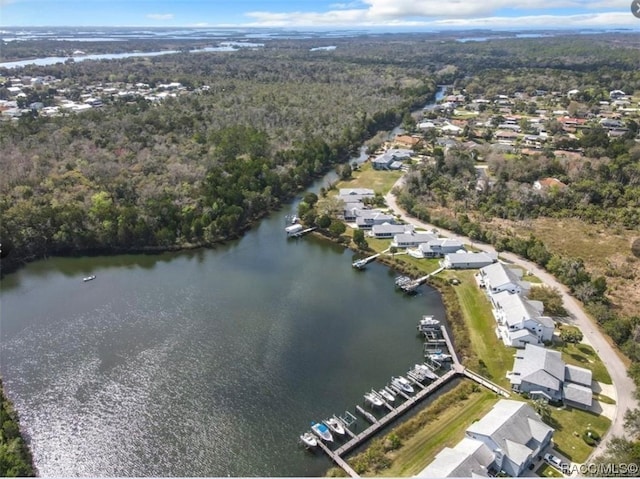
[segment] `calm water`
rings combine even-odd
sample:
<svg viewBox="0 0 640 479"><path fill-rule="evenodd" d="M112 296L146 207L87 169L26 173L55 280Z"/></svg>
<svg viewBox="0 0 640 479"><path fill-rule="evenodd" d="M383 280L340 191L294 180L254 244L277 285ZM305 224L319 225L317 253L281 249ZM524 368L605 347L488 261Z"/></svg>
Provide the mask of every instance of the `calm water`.
<svg viewBox="0 0 640 479"><path fill-rule="evenodd" d="M352 252L310 236L295 241L284 238L285 215L295 210L290 205L261 223L241 240L211 250L154 256L126 256L46 260L34 263L2 280L1 367L7 392L14 401L29 437L40 476L287 476L322 475L331 464L324 455L305 452L298 443L298 435L308 429L311 420L320 420L363 403L363 392L386 384L391 375L402 374L421 357L422 345L414 327L422 314L444 315L438 293L427 289L410 298L394 291L392 270L375 263L362 272L351 269ZM83 284L81 277L96 273L98 279Z"/></svg>

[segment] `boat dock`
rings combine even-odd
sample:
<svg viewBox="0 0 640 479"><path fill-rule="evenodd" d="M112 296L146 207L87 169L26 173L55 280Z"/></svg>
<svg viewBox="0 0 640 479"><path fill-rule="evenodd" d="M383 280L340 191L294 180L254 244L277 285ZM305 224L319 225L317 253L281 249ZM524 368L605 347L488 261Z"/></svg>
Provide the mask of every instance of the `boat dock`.
<svg viewBox="0 0 640 479"><path fill-rule="evenodd" d="M446 268L440 267L434 271L422 277L412 280L407 277L399 277L402 278L407 278L399 282L397 278L396 284L400 289L407 293L411 293L415 291L419 286L423 284L427 281L429 277L433 276L441 272Z"/></svg>
<svg viewBox="0 0 640 479"><path fill-rule="evenodd" d="M462 376L470 379L502 396L510 397L509 391L478 374L469 370L460 363L452 342L443 324L439 328L435 328L434 333L439 331L451 357L452 365L442 376L438 377L434 374L430 375L416 367L406 373L408 380L418 388L417 392L411 396L392 384L383 388L404 399L402 404L395 407L384 400L384 404L389 411L379 419L359 405L354 408L371 424L357 435L348 428L357 418L347 411L348 418L338 417L345 426L349 439L334 450L318 439L318 444L327 455L351 477L360 477L343 458L343 456L380 431L449 381L456 377ZM424 363L429 369L436 370L442 366L433 360L432 364ZM436 379L427 385L422 384L422 381L431 380L435 375ZM372 392L381 397L373 388Z"/></svg>
<svg viewBox="0 0 640 479"><path fill-rule="evenodd" d="M370 262L374 260L382 254L378 253L371 256L361 259L358 260L352 263L352 266L357 269L361 269L365 266Z"/></svg>
<svg viewBox="0 0 640 479"><path fill-rule="evenodd" d="M311 228L301 229L301 230L290 233L288 235L289 238L298 238L310 232L314 231L318 227L309 227Z"/></svg>

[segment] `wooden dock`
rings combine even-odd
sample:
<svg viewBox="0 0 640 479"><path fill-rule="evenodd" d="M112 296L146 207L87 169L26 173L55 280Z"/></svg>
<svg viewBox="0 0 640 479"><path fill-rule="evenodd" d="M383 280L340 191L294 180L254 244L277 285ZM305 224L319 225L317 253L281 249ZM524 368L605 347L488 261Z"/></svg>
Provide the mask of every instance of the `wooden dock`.
<svg viewBox="0 0 640 479"><path fill-rule="evenodd" d="M351 467L349 464L327 446L318 438L318 444L325 453L339 466L351 477L355 478L360 477Z"/></svg>
<svg viewBox="0 0 640 479"><path fill-rule="evenodd" d="M450 370L437 380L427 386L427 387L408 399L402 404L387 414L363 431L334 451L332 451L336 456L341 456L354 448L407 411L445 383L446 383L459 373L454 370Z"/></svg>
<svg viewBox="0 0 640 479"><path fill-rule="evenodd" d="M294 233L288 235L288 238L298 238L304 235L317 229L316 227L310 227Z"/></svg>
<svg viewBox="0 0 640 479"><path fill-rule="evenodd" d="M399 285L400 289L407 293L411 293L415 291L415 289L427 281L428 278L435 275L439 273L445 269L444 267L440 267L434 271L424 276L408 282L402 283L404 284Z"/></svg>
<svg viewBox="0 0 640 479"><path fill-rule="evenodd" d="M352 263L353 268L361 269L365 267L368 263L374 260L382 254L378 253L371 256L361 259L358 260Z"/></svg>

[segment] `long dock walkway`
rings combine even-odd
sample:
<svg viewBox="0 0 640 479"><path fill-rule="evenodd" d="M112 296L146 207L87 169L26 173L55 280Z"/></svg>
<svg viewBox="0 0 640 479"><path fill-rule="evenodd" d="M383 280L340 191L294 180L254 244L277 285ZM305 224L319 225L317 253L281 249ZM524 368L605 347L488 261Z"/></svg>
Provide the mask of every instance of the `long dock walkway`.
<svg viewBox="0 0 640 479"><path fill-rule="evenodd" d="M333 454L341 456L349 451L371 436L408 410L442 385L454 377L459 372L451 370L413 396L400 405L363 431L334 451Z"/></svg>
<svg viewBox="0 0 640 479"><path fill-rule="evenodd" d="M329 457L339 466L351 477L356 478L361 477L351 467L347 462L323 443L322 440L318 439L318 444Z"/></svg>
<svg viewBox="0 0 640 479"><path fill-rule="evenodd" d="M418 287L428 280L428 278L437 274L441 272L446 268L440 267L434 271L424 276L400 285L400 288L404 291L408 293L412 292Z"/></svg>

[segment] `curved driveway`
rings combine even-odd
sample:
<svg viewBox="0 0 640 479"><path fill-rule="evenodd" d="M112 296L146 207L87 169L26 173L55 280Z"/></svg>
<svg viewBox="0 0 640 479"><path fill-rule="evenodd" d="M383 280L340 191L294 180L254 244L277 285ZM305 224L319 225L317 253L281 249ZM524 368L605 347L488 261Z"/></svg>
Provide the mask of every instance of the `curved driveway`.
<svg viewBox="0 0 640 479"><path fill-rule="evenodd" d="M612 379L616 395L616 404L615 415L610 429L599 445L592 453L590 459L603 452L607 441L613 436L624 436L624 414L626 410L631 409L637 406L634 396L635 385L627 373L627 369L617 352L597 326L586 314L577 300L569 294L568 288L539 266L512 253L501 252L500 257L531 272L549 286L558 288L562 295L565 308L569 314L568 322L580 328L583 333L585 341L594 347L607 369ZM409 216L399 207L393 194L389 192L385 197L387 205L391 209L406 222L415 226L429 230L435 228L443 237L454 238L471 243L473 247L488 252L497 252L491 245L477 242ZM404 177L401 177L393 187L402 186Z"/></svg>

